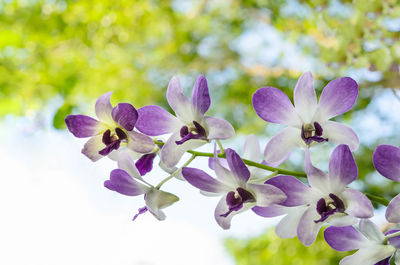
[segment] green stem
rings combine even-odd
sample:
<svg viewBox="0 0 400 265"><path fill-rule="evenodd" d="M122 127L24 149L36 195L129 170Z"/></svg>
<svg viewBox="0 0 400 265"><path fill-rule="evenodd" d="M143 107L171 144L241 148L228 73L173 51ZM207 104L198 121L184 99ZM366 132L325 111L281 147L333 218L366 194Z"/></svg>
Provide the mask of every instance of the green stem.
<svg viewBox="0 0 400 265"><path fill-rule="evenodd" d="M225 154L225 151L223 147L221 142L219 141L221 140L216 140L217 143L221 152L221 154Z"/></svg>
<svg viewBox="0 0 400 265"><path fill-rule="evenodd" d="M400 236L400 231L393 233L386 236L385 237L385 241L386 241L390 238L398 236Z"/></svg>
<svg viewBox="0 0 400 265"><path fill-rule="evenodd" d="M156 189L160 189L162 185L179 174L182 170L184 166L185 167L188 166L196 157L196 155L192 154L191 158L183 165L174 172L169 176L160 182L156 187Z"/></svg>

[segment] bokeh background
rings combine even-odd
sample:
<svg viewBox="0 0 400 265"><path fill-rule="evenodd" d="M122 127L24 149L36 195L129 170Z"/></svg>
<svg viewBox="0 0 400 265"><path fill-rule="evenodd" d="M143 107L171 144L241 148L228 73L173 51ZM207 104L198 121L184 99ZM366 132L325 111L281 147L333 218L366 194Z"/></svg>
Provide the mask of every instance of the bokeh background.
<svg viewBox="0 0 400 265"><path fill-rule="evenodd" d="M305 71L312 71L318 95L330 80L344 76L353 77L359 83L359 95L354 109L336 119L352 126L360 136L361 146L355 154L360 176L354 187L390 199L400 192L400 186L378 175L371 161L373 151L380 143L400 145L400 3L396 0L312 1L284 0L168 0L164 1L134 0L125 1L89 0L74 1L0 0L0 163L2 168L0 194L0 243L4 264L133 264L141 265L164 264L238 264L242 265L273 264L336 264L346 253L333 252L321 238L310 248L304 248L296 239L280 241L269 227L278 221L258 218L248 213L235 217L232 232L219 231L212 216L216 201L198 195L196 190L179 182L168 186L181 197L181 201L168 210L168 220L160 224L147 215L133 224L129 219L142 204L141 199L118 196L103 188L104 181L115 164L106 159L94 164L80 154L81 140L75 139L66 131L64 119L67 114L93 114L93 105L99 95L114 90L112 103L130 102L137 108L149 104L157 104L170 110L164 96L168 82L173 75L178 75L186 92L190 91L197 75L204 74L207 78L212 97L211 114L230 120L237 132L237 136L224 144L241 150L244 137L251 133L259 136L262 147L281 127L261 121L251 106L251 96L260 86L280 87L290 98L298 77ZM325 169L332 146L325 145L313 151L314 163ZM304 172L302 153L298 151L281 167ZM382 211L376 204L378 220ZM198 161L203 168L208 161Z"/></svg>

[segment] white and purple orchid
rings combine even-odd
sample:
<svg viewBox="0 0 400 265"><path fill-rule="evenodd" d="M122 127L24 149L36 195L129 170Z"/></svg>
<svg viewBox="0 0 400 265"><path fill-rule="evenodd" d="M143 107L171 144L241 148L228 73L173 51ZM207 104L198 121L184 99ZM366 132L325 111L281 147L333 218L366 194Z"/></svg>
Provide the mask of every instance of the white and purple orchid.
<svg viewBox="0 0 400 265"><path fill-rule="evenodd" d="M387 178L400 183L400 148L395 146L387 145L378 146L373 155L373 162L376 169L380 174ZM392 199L387 207L386 214L386 218L389 222L396 223L400 223L400 193Z"/></svg>
<svg viewBox="0 0 400 265"><path fill-rule="evenodd" d="M254 109L259 117L268 122L288 125L270 140L266 146L264 154L266 163L278 163L288 158L292 150L296 147L303 147L312 145L316 143L329 142L348 145L352 151L356 150L359 145L359 140L356 134L351 128L334 121L330 121L330 119L346 112L351 109L355 102L358 94L358 85L351 77L343 77L332 81L327 84L322 93L318 104L315 91L313 85L313 78L311 73L306 72L299 79L294 90L294 107L287 95L278 89L273 87L263 87L258 89L254 94L252 100Z"/></svg>
<svg viewBox="0 0 400 265"><path fill-rule="evenodd" d="M109 189L128 196L136 196L144 194L145 203L146 205L138 210L138 214L133 217L134 221L139 215L149 211L159 220L164 220L166 217L162 209L168 207L180 199L173 194L158 189L144 181L134 162L128 154L124 153L119 156L118 165L119 169L114 169L110 174L110 179L104 182L104 186Z"/></svg>
<svg viewBox="0 0 400 265"><path fill-rule="evenodd" d="M166 142L161 151L161 159L167 167L172 167L176 165L186 151L197 148L211 140L231 138L235 132L230 123L222 119L204 115L209 108L211 102L207 82L205 77L200 75L197 79L192 91L191 101L182 93L182 89L178 78L174 76L169 83L166 95L168 103L175 112L176 116L172 115L161 107L153 105L145 106L139 109L139 117L135 127L143 133L151 136L155 136L172 133L172 134Z"/></svg>
<svg viewBox="0 0 400 265"><path fill-rule="evenodd" d="M340 260L340 265L390 265L390 260L394 255L394 261L396 265L400 265L400 235L398 235L399 230L391 230L384 234L382 232L376 224L369 220L361 220L357 228L352 226L338 227L329 227L324 232L324 236L327 243L334 249L338 251L347 251L358 250L357 252Z"/></svg>
<svg viewBox="0 0 400 265"><path fill-rule="evenodd" d="M360 192L354 189L345 187L357 178L358 170L352 154L347 145L340 145L335 148L330 158L329 175L314 167L311 163L308 149L306 149L306 170L309 186L303 183L294 177L281 175L268 180L264 183L275 186L283 191L287 196L287 200L275 206L269 207L256 207L252 210L260 216L271 217L287 214L276 227L276 234L282 238L290 238L297 235L300 241L307 246L311 245L314 241L322 225L325 223L336 226L345 226L355 224L358 218L369 218L373 216L373 206L367 197Z"/></svg>
<svg viewBox="0 0 400 265"><path fill-rule="evenodd" d="M216 208L214 215L217 222L223 229L230 229L231 221L234 215L256 206L269 206L284 201L286 198L285 194L279 189L269 184L257 184L249 183L250 172L238 154L232 149L225 149L226 159L229 169L223 167L216 156L213 165L214 170L217 176L217 180L201 170L194 168L184 167L182 171L183 177L191 184L207 194L213 196L223 195Z"/></svg>
<svg viewBox="0 0 400 265"><path fill-rule="evenodd" d="M85 115L68 115L65 120L68 129L75 137L82 138L91 137L84 146L81 152L93 161L96 161L105 156L111 155L113 151L118 150L121 146L125 146L134 151L140 153L147 153L152 151L155 147L153 140L149 137L133 130L138 118L138 113L132 105L127 103L120 103L116 106L112 107L110 100L112 92L108 92L97 99L95 106L96 115L99 121Z"/></svg>

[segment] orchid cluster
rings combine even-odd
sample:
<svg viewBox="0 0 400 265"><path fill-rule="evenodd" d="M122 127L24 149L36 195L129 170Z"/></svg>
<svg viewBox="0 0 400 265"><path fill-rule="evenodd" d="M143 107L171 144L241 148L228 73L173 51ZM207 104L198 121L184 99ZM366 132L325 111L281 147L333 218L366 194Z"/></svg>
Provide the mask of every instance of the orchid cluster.
<svg viewBox="0 0 400 265"><path fill-rule="evenodd" d="M81 152L94 162L106 156L117 162L118 168L111 171L109 179L103 184L107 189L129 196L144 195L144 205L132 219L148 211L160 221L167 217L162 210L180 200L176 195L161 189L164 183L176 178L186 181L206 196L220 196L214 212L216 222L222 229L229 229L233 216L250 209L260 217L284 216L274 230L280 238L291 238L296 236L306 246L313 244L321 227L328 227L324 233L326 242L333 248L339 251L358 250L355 254L345 257L339 264L389 264L391 258L400 265L400 230L392 229L384 232L369 219L375 214L371 200L386 206L386 220L393 225L400 224L400 194L392 199L388 205L383 198L373 195L366 195L355 189L347 187L358 177L358 170L352 152L358 149L359 141L356 133L349 127L329 119L349 111L354 105L358 95L358 85L352 78L344 77L329 82L318 100L315 92L311 73L305 73L299 79L294 89L294 105L282 91L273 87L261 87L252 96L252 104L257 115L266 122L287 125L268 142L264 150L263 161L259 159L261 151L257 136L248 135L241 155L231 148L223 148L221 141L235 136L235 128L226 120L206 115L211 103L207 79L199 75L194 85L190 99L184 95L178 78L173 76L168 86L166 94L167 100L175 115L155 104L136 109L129 103L120 103L113 107L110 101L112 91L97 98L95 106L96 119L83 115L68 115L65 120L70 133L79 138L89 138ZM400 182L400 148L388 145L381 145L374 151L373 162L377 171L386 178ZM329 172L325 172L313 166L310 148L329 143L337 145L329 158ZM295 147L304 149L305 173L276 168L288 158ZM159 166L168 176L156 185L149 182L155 160L159 160ZM207 157L209 167L215 177L198 168L188 166L197 157ZM213 154L193 150L207 144L214 144ZM184 153L188 153L192 156L185 162L181 162Z"/></svg>

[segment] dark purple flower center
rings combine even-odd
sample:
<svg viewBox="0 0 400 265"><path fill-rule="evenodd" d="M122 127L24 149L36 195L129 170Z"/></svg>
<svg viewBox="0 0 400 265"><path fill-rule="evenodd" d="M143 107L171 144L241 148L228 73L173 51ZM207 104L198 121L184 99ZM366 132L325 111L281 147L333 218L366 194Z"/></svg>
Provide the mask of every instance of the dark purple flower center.
<svg viewBox="0 0 400 265"><path fill-rule="evenodd" d="M390 260L391 256L388 257L382 260L375 264L376 265L389 265L390 264Z"/></svg>
<svg viewBox="0 0 400 265"><path fill-rule="evenodd" d="M313 124L309 123L310 124L304 124L302 125L301 136L305 143L308 145L313 141L317 142L321 142L328 141L328 138L323 138L322 136L323 132L323 128L322 127L318 122L314 122Z"/></svg>
<svg viewBox="0 0 400 265"><path fill-rule="evenodd" d="M183 126L180 131L180 135L182 138L181 140L177 141L176 142L177 145L180 145L191 139L201 139L205 140L207 139L207 135L205 130L198 122L194 121L193 120L193 125L188 127L189 126Z"/></svg>
<svg viewBox="0 0 400 265"><path fill-rule="evenodd" d="M343 201L338 197L334 194L330 193L329 196L332 200L327 203L324 198L321 198L317 203L316 209L319 214L320 214L321 218L318 220L314 220L315 223L322 222L324 221L330 216L337 212L343 213L345 211L345 207Z"/></svg>
<svg viewBox="0 0 400 265"><path fill-rule="evenodd" d="M135 164L141 176L142 176L151 171L153 166L153 161L156 156L156 152L153 153L147 154L146 154L140 157Z"/></svg>
<svg viewBox="0 0 400 265"><path fill-rule="evenodd" d="M138 213L133 217L132 221L135 221L138 216L142 214L143 214L148 211L148 209L145 205L144 207L138 209Z"/></svg>
<svg viewBox="0 0 400 265"><path fill-rule="evenodd" d="M227 195L226 200L227 206L228 204L229 210L224 214L219 215L226 218L231 212L240 210L243 206L244 203L249 202L255 202L255 199L252 193L240 187L235 190L237 191L230 191Z"/></svg>
<svg viewBox="0 0 400 265"><path fill-rule="evenodd" d="M114 150L115 150L119 149L121 141L127 139L127 136L123 130L119 128L116 128L114 133L112 134L110 129L106 130L103 134L102 141L106 146L105 148L99 151L99 154L105 156L112 152Z"/></svg>

